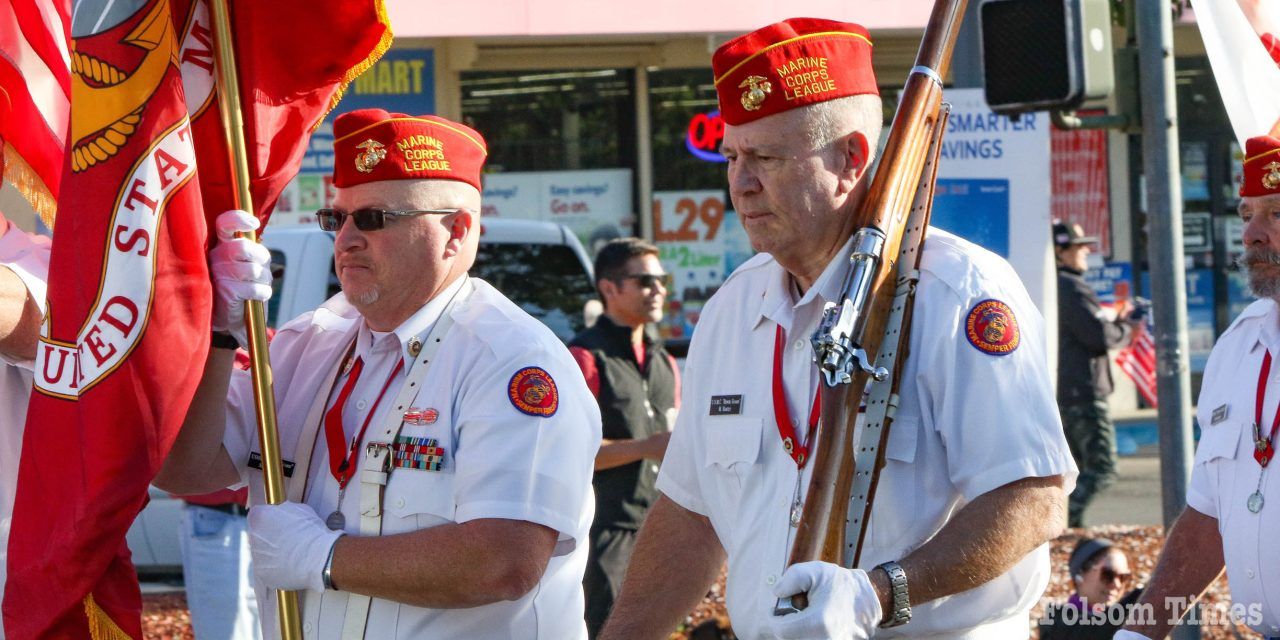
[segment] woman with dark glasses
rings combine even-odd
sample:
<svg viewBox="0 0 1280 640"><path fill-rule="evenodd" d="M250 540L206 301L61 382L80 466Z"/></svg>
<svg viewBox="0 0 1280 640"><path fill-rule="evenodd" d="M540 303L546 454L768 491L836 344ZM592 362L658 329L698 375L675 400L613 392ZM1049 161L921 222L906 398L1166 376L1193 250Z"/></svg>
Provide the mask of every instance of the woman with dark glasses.
<svg viewBox="0 0 1280 640"><path fill-rule="evenodd" d="M1125 592L1133 579L1127 556L1109 540L1101 538L1081 538L1070 556L1068 567L1075 591L1067 601L1050 605L1040 623L1040 640L1073 640L1110 639L1122 625L1128 612L1128 606L1137 601L1141 588Z"/></svg>

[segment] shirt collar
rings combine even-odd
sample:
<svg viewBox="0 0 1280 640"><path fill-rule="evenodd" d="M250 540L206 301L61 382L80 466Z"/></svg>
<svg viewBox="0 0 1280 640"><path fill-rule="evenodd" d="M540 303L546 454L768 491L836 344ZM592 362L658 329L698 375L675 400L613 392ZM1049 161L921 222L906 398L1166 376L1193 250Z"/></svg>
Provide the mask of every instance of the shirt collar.
<svg viewBox="0 0 1280 640"><path fill-rule="evenodd" d="M795 280L785 269L778 269L777 276L770 281L763 294L759 315L756 322L757 327L766 318L790 330L796 309L816 302L822 304L839 300L854 237L850 236L810 288L797 300Z"/></svg>
<svg viewBox="0 0 1280 640"><path fill-rule="evenodd" d="M1276 346L1280 338L1280 308L1276 303L1269 301L1264 310L1258 310L1259 321L1249 325L1248 330L1252 331L1252 335L1246 337L1245 343L1250 345L1250 353L1255 353L1260 349L1269 349Z"/></svg>
<svg viewBox="0 0 1280 640"><path fill-rule="evenodd" d="M409 364L417 354L411 352L410 345L416 341L419 349L450 302L458 295L468 279L464 275L459 277L425 304L421 308L390 332L380 332L370 329L367 323L362 322L356 338L355 354L363 357L367 360L397 349L401 358Z"/></svg>

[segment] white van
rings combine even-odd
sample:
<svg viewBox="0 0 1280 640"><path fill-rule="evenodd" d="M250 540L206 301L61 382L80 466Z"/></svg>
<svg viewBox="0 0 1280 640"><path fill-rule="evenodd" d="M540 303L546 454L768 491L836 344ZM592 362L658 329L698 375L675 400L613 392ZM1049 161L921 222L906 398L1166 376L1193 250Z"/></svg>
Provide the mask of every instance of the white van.
<svg viewBox="0 0 1280 640"><path fill-rule="evenodd" d="M576 236L564 226L548 222L502 219L482 219L479 251L470 275L486 280L530 314L546 323L565 343L586 326L585 317L595 296L591 262ZM261 240L272 253L274 292L267 309L268 324L274 327L316 307L340 290L333 263L333 234L314 227L268 227ZM182 502L152 487L150 502L128 531L127 540L140 575L173 575L181 572L181 554L178 541Z"/></svg>

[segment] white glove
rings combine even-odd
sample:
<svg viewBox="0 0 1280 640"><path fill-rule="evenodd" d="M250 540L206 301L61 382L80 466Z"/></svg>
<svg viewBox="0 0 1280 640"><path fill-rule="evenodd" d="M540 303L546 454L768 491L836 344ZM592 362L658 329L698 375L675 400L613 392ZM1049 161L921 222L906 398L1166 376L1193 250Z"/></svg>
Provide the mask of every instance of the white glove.
<svg viewBox="0 0 1280 640"><path fill-rule="evenodd" d="M243 210L229 210L219 215L215 221L217 236L220 242L209 254L210 275L213 285L213 313L211 326L213 331L231 333L243 347L248 343L244 320L245 300L267 301L272 295L272 281L269 250L260 244L241 238L236 238L235 233L257 230L259 223L256 218Z"/></svg>
<svg viewBox="0 0 1280 640"><path fill-rule="evenodd" d="M1113 636L1113 640L1152 640L1147 636L1133 631L1125 630L1120 630Z"/></svg>
<svg viewBox="0 0 1280 640"><path fill-rule="evenodd" d="M309 505L292 502L286 502L276 505L258 505L251 508L248 514L248 526L254 575L268 588L282 590L299 590L304 589L323 591L325 587L322 574L332 547L343 532L330 530Z"/></svg>
<svg viewBox="0 0 1280 640"><path fill-rule="evenodd" d="M850 570L834 564L814 561L793 565L786 570L773 588L774 596L781 598L808 592L808 607L801 612L769 618L767 624L771 637L787 640L819 640L833 638L863 640L871 637L877 628L882 617L882 607L865 571L858 569Z"/></svg>

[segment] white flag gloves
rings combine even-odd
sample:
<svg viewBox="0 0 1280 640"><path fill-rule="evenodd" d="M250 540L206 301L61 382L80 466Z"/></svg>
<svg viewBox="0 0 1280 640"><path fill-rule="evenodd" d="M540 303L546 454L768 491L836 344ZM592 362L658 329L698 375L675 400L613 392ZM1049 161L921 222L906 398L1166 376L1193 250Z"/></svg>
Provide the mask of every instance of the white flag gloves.
<svg viewBox="0 0 1280 640"><path fill-rule="evenodd" d="M834 564L814 561L793 565L786 570L773 588L774 596L781 598L803 593L808 593L808 607L801 612L772 617L768 621L770 636L785 640L821 640L831 638L862 640L870 638L877 628L882 617L882 607L865 571L858 569L850 570Z"/></svg>
<svg viewBox="0 0 1280 640"><path fill-rule="evenodd" d="M267 301L273 292L269 250L258 243L235 237L236 233L256 230L260 224L257 219L244 210L231 210L222 213L215 220L216 233L220 242L209 254L210 275L213 285L213 305L212 328L213 332L226 332L235 337L241 346L248 345L244 319L245 301L250 300Z"/></svg>
<svg viewBox="0 0 1280 640"><path fill-rule="evenodd" d="M343 532L330 530L310 506L293 502L286 502L276 505L259 505L251 508L247 517L254 574L268 589L324 591L323 571L331 549Z"/></svg>
<svg viewBox="0 0 1280 640"><path fill-rule="evenodd" d="M1120 630L1113 636L1113 640L1152 640L1147 636L1133 631L1125 630Z"/></svg>

